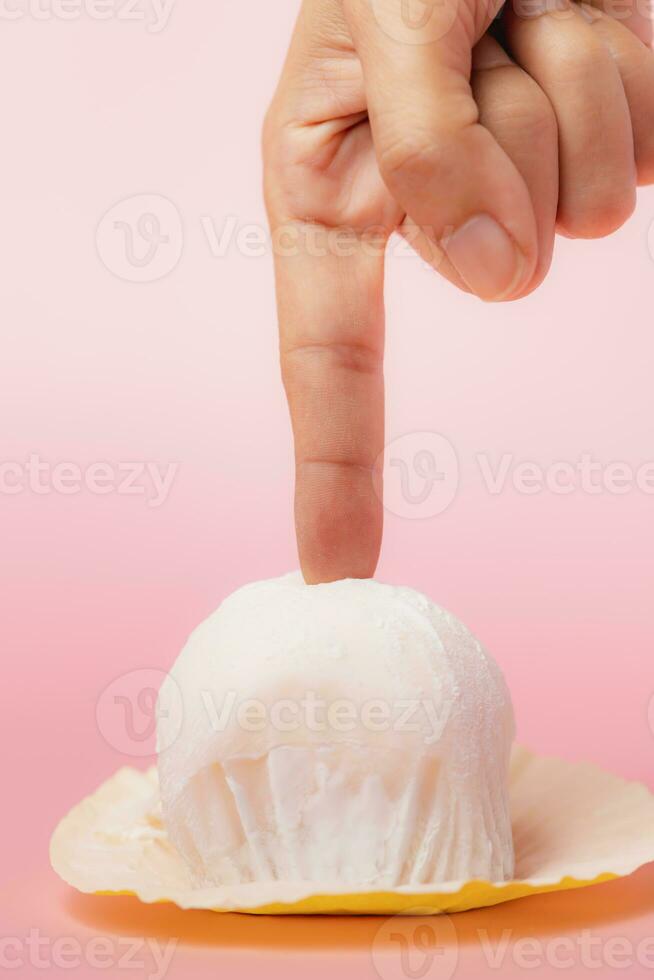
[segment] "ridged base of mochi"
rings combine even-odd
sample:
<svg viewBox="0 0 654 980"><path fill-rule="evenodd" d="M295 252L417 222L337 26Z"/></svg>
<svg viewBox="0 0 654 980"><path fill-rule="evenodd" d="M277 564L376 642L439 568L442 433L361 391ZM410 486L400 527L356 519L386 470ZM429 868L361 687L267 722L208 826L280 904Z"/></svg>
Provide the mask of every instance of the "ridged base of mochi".
<svg viewBox="0 0 654 980"><path fill-rule="evenodd" d="M462 774L435 753L412 758L405 753L352 744L305 747L277 746L261 757L233 759L207 767L195 775L178 793L169 794L163 816L174 844L187 861L199 886L266 881L321 881L353 886L386 887L478 878L493 881L510 880L515 866L506 784L489 786L481 769Z"/></svg>

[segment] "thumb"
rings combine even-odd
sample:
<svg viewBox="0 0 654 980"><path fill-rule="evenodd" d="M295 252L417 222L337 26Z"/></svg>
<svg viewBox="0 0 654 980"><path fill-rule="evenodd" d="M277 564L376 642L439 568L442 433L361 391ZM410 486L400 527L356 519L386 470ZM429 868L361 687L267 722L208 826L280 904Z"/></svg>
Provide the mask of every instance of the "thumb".
<svg viewBox="0 0 654 980"><path fill-rule="evenodd" d="M364 76L368 112L380 173L393 196L432 247L435 265L486 301L518 298L532 280L538 256L536 221L527 186L510 158L478 120L479 116L470 85L472 48L491 22L496 11L489 0L344 0L344 11Z"/></svg>

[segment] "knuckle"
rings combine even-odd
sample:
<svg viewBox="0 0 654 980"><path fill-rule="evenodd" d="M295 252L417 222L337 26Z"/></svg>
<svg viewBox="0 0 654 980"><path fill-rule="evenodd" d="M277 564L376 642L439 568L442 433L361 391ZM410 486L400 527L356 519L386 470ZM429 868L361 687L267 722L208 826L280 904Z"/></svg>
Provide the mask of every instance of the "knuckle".
<svg viewBox="0 0 654 980"><path fill-rule="evenodd" d="M569 85L582 87L593 86L598 78L608 78L615 68L611 54L600 38L591 33L585 46L580 49L569 41L559 53L559 59L557 68L559 78L563 80Z"/></svg>
<svg viewBox="0 0 654 980"><path fill-rule="evenodd" d="M546 57L549 72L560 83L564 83L568 86L586 86L596 81L600 73L608 74L612 67L612 56L607 46L598 35L591 30L585 34L584 44L580 45L576 31L559 30L555 41L545 39L539 43L540 19L523 19L512 17L508 31L509 43L514 43L518 49L529 38L525 53L529 57ZM538 55L532 52L532 46L538 44ZM576 15L571 11L570 15L573 19ZM532 31L536 35L531 38Z"/></svg>
<svg viewBox="0 0 654 980"><path fill-rule="evenodd" d="M540 145L544 142L549 143L558 139L558 125L555 112L548 98L543 91L539 89L532 93L528 108L522 121L521 130L525 139L531 143Z"/></svg>
<svg viewBox="0 0 654 980"><path fill-rule="evenodd" d="M442 142L426 133L415 131L406 133L388 141L381 149L379 155L379 168L386 183L391 187L404 184L408 180L429 176L441 170L445 161L445 152Z"/></svg>
<svg viewBox="0 0 654 980"><path fill-rule="evenodd" d="M513 99L505 99L501 105L493 107L492 115L486 122L492 132L511 134L514 140L518 134L521 147L529 148L532 156L537 148L550 147L558 143L558 124L554 110L548 98L541 90L529 92L529 98Z"/></svg>
<svg viewBox="0 0 654 980"><path fill-rule="evenodd" d="M383 364L381 351L371 346L351 341L342 342L305 343L281 349L281 372L285 387L305 386L317 378L323 386L326 376L330 375L334 382L344 372L354 375L376 376L381 374Z"/></svg>
<svg viewBox="0 0 654 980"><path fill-rule="evenodd" d="M492 131L497 127L502 132L519 133L523 142L531 145L531 138L552 140L558 137L558 125L555 110L548 96L540 85L529 76L524 69L515 64L506 63L482 65L474 71L472 83L474 93L480 107L480 122Z"/></svg>

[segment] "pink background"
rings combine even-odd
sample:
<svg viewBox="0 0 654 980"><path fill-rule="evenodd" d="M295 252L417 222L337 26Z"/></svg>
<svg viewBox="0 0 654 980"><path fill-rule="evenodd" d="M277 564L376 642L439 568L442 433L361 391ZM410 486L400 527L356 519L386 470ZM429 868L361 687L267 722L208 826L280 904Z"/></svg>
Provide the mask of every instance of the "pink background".
<svg viewBox="0 0 654 980"><path fill-rule="evenodd" d="M294 568L291 444L277 365L271 256L246 256L232 244L223 257L212 256L201 221L265 224L260 191L259 124L282 59L296 4L177 3L165 29L155 35L141 22L25 18L1 24L2 154L0 192L0 296L3 342L0 360L1 460L22 462L32 452L51 462L144 461L180 464L173 489L161 508L126 494L0 494L2 645L3 832L1 841L0 935L22 937L33 927L47 937L182 936L168 977L266 973L270 976L377 976L371 946L380 921L254 920L139 908L132 900L82 899L63 886L48 868L47 849L51 829L70 806L122 764L133 763L96 725L96 703L106 685L126 671L169 666L190 630L239 584ZM647 715L654 688L654 498L636 490L623 495L486 493L473 460L478 452L547 464L591 454L605 463L654 461L652 289L654 267L648 244L654 194L642 190L638 211L627 227L606 242L559 242L553 272L540 292L517 305L488 307L457 293L412 257L392 256L388 271L388 439L422 430L440 432L455 445L460 467L460 492L445 513L419 521L388 514L379 578L424 589L473 628L501 663L514 694L520 740L541 751L591 761L654 787L654 734ZM457 977L477 976L483 965L475 929L519 937L573 936L586 927L604 938L654 935L654 877L650 866L631 880L456 917L460 947ZM95 232L104 213L122 199L145 194L164 195L183 218L181 259L168 275L154 282L127 282L103 263ZM392 957L381 979L401 976Z"/></svg>

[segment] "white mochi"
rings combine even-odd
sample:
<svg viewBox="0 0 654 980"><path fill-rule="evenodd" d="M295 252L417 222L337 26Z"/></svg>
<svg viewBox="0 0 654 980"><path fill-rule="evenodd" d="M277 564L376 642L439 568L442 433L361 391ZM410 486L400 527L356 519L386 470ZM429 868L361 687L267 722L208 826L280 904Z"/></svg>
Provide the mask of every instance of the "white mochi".
<svg viewBox="0 0 654 980"><path fill-rule="evenodd" d="M309 881L351 887L390 887L471 879L506 880L513 875L514 859L508 800L508 765L514 727L511 699L499 669L471 633L454 617L412 589L392 587L369 580L348 580L308 587L298 573L246 586L233 594L191 636L160 691L158 724L159 772L163 817L169 835L201 886L258 881Z"/></svg>

